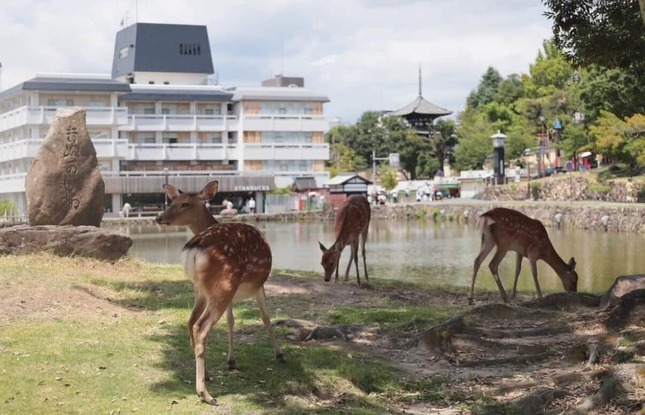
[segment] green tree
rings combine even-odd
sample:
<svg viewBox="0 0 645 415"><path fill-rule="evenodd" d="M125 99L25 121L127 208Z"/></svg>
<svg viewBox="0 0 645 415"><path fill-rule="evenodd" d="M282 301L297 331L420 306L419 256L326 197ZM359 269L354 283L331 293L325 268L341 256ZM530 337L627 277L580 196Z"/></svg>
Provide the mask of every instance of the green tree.
<svg viewBox="0 0 645 415"><path fill-rule="evenodd" d="M452 153L454 148L457 143L456 128L456 123L452 120L438 119L434 126L434 133L430 140L430 145L432 153L439 163L441 169L444 160L448 159L451 163L454 157Z"/></svg>
<svg viewBox="0 0 645 415"><path fill-rule="evenodd" d="M398 184L398 180L396 171L392 168L388 166L384 166L380 168L380 182L383 187L386 191L390 191Z"/></svg>
<svg viewBox="0 0 645 415"><path fill-rule="evenodd" d="M580 98L584 105L584 112L589 120L595 120L600 114L601 110L608 111L620 117L630 116L636 113L645 113L645 85L644 80L630 72L619 69L607 69L592 65L588 70L583 72L580 87Z"/></svg>
<svg viewBox="0 0 645 415"><path fill-rule="evenodd" d="M490 137L495 130L493 125L484 114L470 111L466 111L460 115L461 123L458 133L458 144L455 151L455 167L459 170L481 169L486 159L492 152L492 141Z"/></svg>
<svg viewBox="0 0 645 415"><path fill-rule="evenodd" d="M601 111L601 115L589 129L595 138L595 145L598 152L610 156L619 161L623 161L634 169L645 166L645 146L642 141L645 141L645 115L639 114L626 118L622 120L615 115L605 111Z"/></svg>
<svg viewBox="0 0 645 415"><path fill-rule="evenodd" d="M516 74L511 74L500 83L493 101L509 106L513 104L519 99L525 96L524 86L521 77Z"/></svg>
<svg viewBox="0 0 645 415"><path fill-rule="evenodd" d="M585 124L568 123L563 130L561 134L561 139L559 145L565 159L574 159L576 155L584 151L588 151L593 150L593 142L589 133L584 125Z"/></svg>
<svg viewBox="0 0 645 415"><path fill-rule="evenodd" d="M503 80L503 79L498 70L492 67L488 67L481 79L477 88L469 94L466 105L474 109L482 105L492 102L496 95L499 87Z"/></svg>
<svg viewBox="0 0 645 415"><path fill-rule="evenodd" d="M9 216L14 215L18 213L18 209L16 207L12 202L4 200L0 200L0 217L4 216L5 215Z"/></svg>
<svg viewBox="0 0 645 415"><path fill-rule="evenodd" d="M578 65L584 66L594 64L610 68L622 68L638 73L643 73L645 69L645 32L644 27L645 7L641 10L638 0L543 0L548 9L545 14L553 23L552 29L556 45L565 51L567 57Z"/></svg>
<svg viewBox="0 0 645 415"><path fill-rule="evenodd" d="M442 167L442 165L435 156L428 153L423 153L419 155L417 162L417 177L428 178L433 178Z"/></svg>

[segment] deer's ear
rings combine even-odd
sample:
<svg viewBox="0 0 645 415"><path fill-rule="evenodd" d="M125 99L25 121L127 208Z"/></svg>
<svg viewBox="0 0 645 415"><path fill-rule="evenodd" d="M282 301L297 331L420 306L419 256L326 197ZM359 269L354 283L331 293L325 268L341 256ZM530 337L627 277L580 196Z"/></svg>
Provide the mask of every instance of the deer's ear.
<svg viewBox="0 0 645 415"><path fill-rule="evenodd" d="M215 180L208 183L202 190L199 195L201 199L206 201L210 200L214 197L218 190L218 181Z"/></svg>
<svg viewBox="0 0 645 415"><path fill-rule="evenodd" d="M327 250L323 244L319 242L319 246L322 252L328 251Z"/></svg>
<svg viewBox="0 0 645 415"><path fill-rule="evenodd" d="M568 264L571 270L575 270L576 264L575 258L571 257Z"/></svg>
<svg viewBox="0 0 645 415"><path fill-rule="evenodd" d="M166 184L162 186L166 194L171 201L180 195L182 192L174 186L170 184Z"/></svg>

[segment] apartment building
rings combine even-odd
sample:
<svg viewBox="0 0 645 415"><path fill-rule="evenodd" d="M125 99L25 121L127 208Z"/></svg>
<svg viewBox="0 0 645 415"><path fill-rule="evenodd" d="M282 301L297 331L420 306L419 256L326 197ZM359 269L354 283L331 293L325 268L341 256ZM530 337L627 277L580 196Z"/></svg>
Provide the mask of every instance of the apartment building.
<svg viewBox="0 0 645 415"><path fill-rule="evenodd" d="M10 200L22 211L26 211L24 184L27 171L53 120L57 108L79 106L86 110L88 131L96 149L100 168L106 185L105 211L117 213L126 201L135 206L152 207L164 205L164 197L161 191L163 183L170 182L187 191L197 191L210 180L220 180L220 197L237 200L240 205L253 196L261 212L266 193L278 187L290 186L296 177L313 176L320 185L329 178L323 164L329 157L329 147L323 137L329 126L322 107L329 98L305 89L303 78L278 76L257 87L223 87L212 82L210 78L214 71L206 26L136 23L119 31L116 38L111 75L43 74L0 92L0 200Z"/></svg>

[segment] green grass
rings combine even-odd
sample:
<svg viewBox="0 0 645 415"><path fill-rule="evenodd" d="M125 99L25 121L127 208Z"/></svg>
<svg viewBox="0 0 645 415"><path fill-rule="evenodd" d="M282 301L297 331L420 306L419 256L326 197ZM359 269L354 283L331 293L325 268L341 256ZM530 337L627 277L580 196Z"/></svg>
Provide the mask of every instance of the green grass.
<svg viewBox="0 0 645 415"><path fill-rule="evenodd" d="M185 414L215 413L246 414L368 414L389 413L404 402L441 400L442 379L411 380L385 362L359 352L327 347L322 343L292 343L280 336L280 342L287 358L286 364L277 362L254 302L242 302L236 305L235 349L239 371L228 372L226 361L227 340L225 324L222 320L210 334L206 362L211 379L206 385L220 403L216 408L200 403L194 392L194 360L186 327L193 300L192 286L179 267L147 264L135 261L123 261L114 265L88 260L43 256L0 257L0 303L4 308L0 323L0 414L74 414L162 413ZM442 314L431 307L403 307L395 301L368 309L345 307L331 310L309 309L306 295L290 295L268 299L273 319L326 315L331 322L358 323L388 329L415 316L433 321ZM279 278L309 278L299 273L283 272Z"/></svg>

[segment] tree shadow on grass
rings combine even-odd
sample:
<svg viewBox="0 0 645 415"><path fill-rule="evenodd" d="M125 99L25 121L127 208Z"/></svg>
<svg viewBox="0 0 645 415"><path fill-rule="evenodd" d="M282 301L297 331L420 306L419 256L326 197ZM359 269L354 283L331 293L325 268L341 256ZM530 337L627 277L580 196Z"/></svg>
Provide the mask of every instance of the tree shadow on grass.
<svg viewBox="0 0 645 415"><path fill-rule="evenodd" d="M211 380L206 384L209 390L217 399L233 395L246 401L250 411L272 414L306 413L311 414L334 413L389 413L389 409L367 395L372 392L381 392L396 382L390 368L381 363L377 370L360 362L374 363L370 358L357 355L350 356L344 351L309 345L292 344L285 339L277 328L278 340L288 361L282 364L276 360L266 329L261 322L255 299L235 303L236 323L234 337L237 364L240 371L229 372L226 360L228 346L226 322L223 317L210 333L206 355L206 366ZM163 330L150 335L149 339L161 345L162 358L156 367L170 375L165 380L151 384L150 389L154 392L179 402L184 398L197 400L195 393L195 363L186 324L166 324ZM190 280L158 281L151 280L129 283L101 279L92 281L119 294L112 297L101 297L94 291L85 290L90 294L127 309L136 311L186 310L186 322L195 300ZM269 300L269 311L273 321L275 313Z"/></svg>

